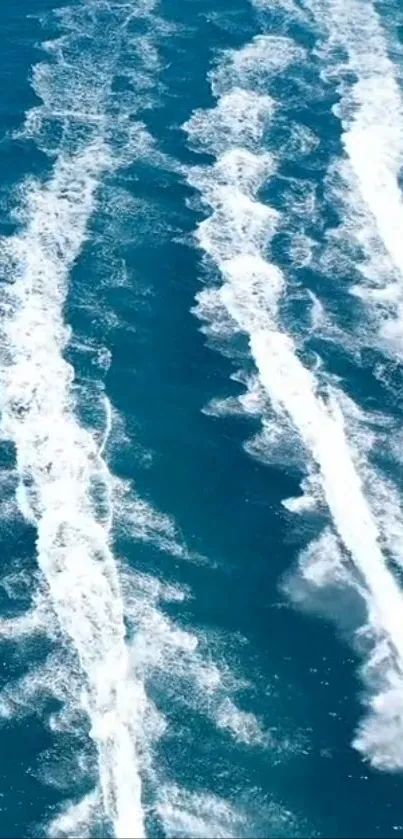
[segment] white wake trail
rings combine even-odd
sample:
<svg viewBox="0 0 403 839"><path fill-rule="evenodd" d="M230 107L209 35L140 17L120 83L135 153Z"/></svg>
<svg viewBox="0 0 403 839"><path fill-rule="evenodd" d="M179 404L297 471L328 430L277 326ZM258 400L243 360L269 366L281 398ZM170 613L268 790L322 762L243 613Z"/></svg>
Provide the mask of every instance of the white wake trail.
<svg viewBox="0 0 403 839"><path fill-rule="evenodd" d="M259 374L260 381L276 409L287 414L319 470L322 490L339 537L349 555L357 585L364 595L367 606L369 626L376 639L384 639L388 650L387 659L391 667L383 678L391 689L403 681L403 594L381 551L379 531L367 499L347 436L342 411L330 391L326 403L319 393L315 375L300 362L294 341L278 325L278 306L286 290L285 277L266 259L267 248L276 228L276 213L256 199L257 191L275 165L261 149L261 141L272 113L261 96L258 122L256 115L256 92L248 90L249 63L243 79L245 87L241 97L239 89L242 71L238 52L233 62L234 87L237 91L237 105L235 109L228 86L228 70L224 92L218 87L219 71L213 78L218 103L216 109L195 112L185 127L193 144L215 151L217 157L214 166L190 170L188 180L199 192L212 214L198 226L197 236L200 246L219 269L223 280L221 287L211 287L199 293L196 314L207 322L212 332L218 333L227 313L226 330L246 333ZM365 731L358 747L369 752L375 764L387 763L389 756L374 754L378 746L384 747L393 724L393 712L399 720L402 715L401 702L392 708L385 694L373 701L373 712L385 716L383 743L365 742ZM220 128L224 123L227 127L226 136ZM266 113L266 125L262 123L262 112ZM248 96L253 102L253 108L248 107ZM289 55L294 55L291 43ZM239 107L242 100L246 110Z"/></svg>
<svg viewBox="0 0 403 839"><path fill-rule="evenodd" d="M130 678L121 595L116 565L109 547L107 530L97 522L92 496L92 482L110 478L91 434L80 426L75 415L71 386L74 374L62 355L69 333L63 322L63 308L67 291L68 273L84 241L88 219L93 209L98 178L110 161L108 152L101 142L70 158L59 159L50 182L45 186L32 186L29 194L26 229L3 245L13 263L13 284L7 287L6 313L2 323L3 349L8 359L1 370L2 434L15 443L19 477L18 499L23 515L37 527L37 553L62 630L74 643L86 681L81 700L91 720L91 733L98 750L100 777L105 811L118 837L143 836L144 831L138 759L135 748L136 716L145 704L142 687Z"/></svg>
<svg viewBox="0 0 403 839"><path fill-rule="evenodd" d="M18 212L19 232L0 241L0 262L4 279L0 331L0 373L1 435L14 443L19 481L16 498L23 516L35 527L38 564L45 577L53 607L64 635L71 641L82 669L81 705L88 716L97 752L103 814L117 837L145 836L141 788L139 747L146 699L143 684L135 679L126 642L124 607L116 562L110 549L113 479L102 456L112 420L107 404L105 436L100 448L95 434L79 424L74 396L74 371L63 356L71 331L63 319L70 272L86 238L88 222L96 206L96 193L103 174L117 167L126 152L131 157L136 125L128 120L123 107L113 119L116 132L111 132L111 115L117 107L112 90L113 75L119 70L121 46L130 16L148 14L140 4L107 6L112 27L107 45L94 3L63 9L59 15L66 34L45 46L53 59L34 68L34 87L43 104L28 113L23 132L55 159L51 176L44 184L32 179L20 186ZM91 43L103 42L93 63L81 48L80 33ZM99 491L110 507L102 522L97 511ZM53 147L58 138L58 123L62 129L60 146ZM121 129L115 148L113 137Z"/></svg>
<svg viewBox="0 0 403 839"><path fill-rule="evenodd" d="M376 293L366 295L364 289L361 295L384 307L393 306L394 327L390 321L388 328L401 343L403 310L403 198L399 179L403 158L403 101L397 69L390 56L388 37L374 3L361 0L304 0L304 5L312 14L322 33L319 53L324 62L323 76L336 81L341 100L334 108L335 115L340 118L343 130L342 141L349 165L342 170L342 177L346 182L346 198L350 229L355 230L356 239L363 248L368 263L361 266L362 273ZM340 61L340 48L346 53L346 58Z"/></svg>

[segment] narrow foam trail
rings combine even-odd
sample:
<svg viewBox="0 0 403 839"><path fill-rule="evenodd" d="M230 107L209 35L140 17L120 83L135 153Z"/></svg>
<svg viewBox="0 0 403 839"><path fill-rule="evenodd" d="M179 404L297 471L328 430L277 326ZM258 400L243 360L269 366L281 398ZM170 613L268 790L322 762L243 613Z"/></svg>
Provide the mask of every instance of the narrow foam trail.
<svg viewBox="0 0 403 839"><path fill-rule="evenodd" d="M342 141L352 169L354 182L350 184L352 192L357 191L373 222L401 282L403 277L403 202L399 179L403 150L403 103L395 68L389 55L387 37L378 14L372 3L361 0L324 0L304 0L305 7L311 11L324 35L325 74L330 73L332 78L339 79L340 104L333 109L340 118L344 130ZM343 65L332 50L342 47L347 53L347 62ZM346 70L355 73L356 82L343 81Z"/></svg>
<svg viewBox="0 0 403 839"><path fill-rule="evenodd" d="M81 704L91 723L90 734L96 746L104 816L117 837L145 836L138 749L146 699L142 683L133 679L125 636L124 609L116 563L109 545L113 513L113 479L102 456L111 425L110 407L106 402L106 429L102 443L78 422L73 395L74 370L62 357L71 333L63 318L70 272L86 238L88 222L96 206L97 189L102 175L118 165L123 143L116 154L109 125L113 75L126 25L132 15L141 14L141 4L110 9L110 24L118 29L108 34L108 44L103 42L102 16L99 25L96 6L91 4L63 9L59 16L67 34L46 45L54 60L37 66L33 75L35 91L43 103L28 113L23 134L33 138L46 153L50 144L55 161L52 174L45 183L29 179L19 191L19 233L0 240L0 261L4 279L0 331L0 396L2 437L14 443L19 481L16 497L22 514L37 530L37 555L62 632L72 643L82 668ZM92 63L81 49L79 34L88 35L87 41L101 46ZM113 125L125 127L129 149L135 124L126 127L125 113L118 112ZM60 120L63 131L60 147L54 150L54 122ZM100 492L108 508L100 517L97 502Z"/></svg>
<svg viewBox="0 0 403 839"><path fill-rule="evenodd" d="M276 214L255 198L270 169L270 164L262 168L261 140L271 117L269 113L265 125L258 121L251 127L254 112L248 107L250 64L243 93L244 111L239 105L241 98L238 89L237 108L233 107L228 89L228 74L224 93L216 86L214 92L219 99L216 109L196 112L185 126L192 144L218 151L216 162L212 167L190 170L189 181L201 194L203 202L213 213L198 226L197 236L200 246L220 270L223 280L221 287L208 288L199 294L196 311L216 335L227 314L226 329L247 334L260 379L274 406L287 413L309 453L319 468L323 492L337 532L352 560L367 602L370 624L376 636L385 638L399 675L403 675L403 596L398 584L388 567L379 545L379 533L362 485L347 438L341 411L332 397L327 403L318 395L315 375L300 362L293 340L278 325L278 305L286 289L285 279L279 270L266 259L266 250L276 226ZM239 52L232 65L237 68L234 80L239 87ZM220 131L223 123L227 128L226 136ZM272 159L271 170L276 168Z"/></svg>
<svg viewBox="0 0 403 839"><path fill-rule="evenodd" d="M284 406L298 430L301 438L317 463L321 471L324 493L338 533L364 580L371 595L370 604L374 611L372 615L379 629L387 633L399 657L399 666L403 672L403 628L401 618L403 603L402 593L392 575L388 570L378 543L379 535L363 491L360 479L354 466L344 430L342 418L335 405L333 417L323 402L315 393L315 381L311 373L304 368L296 356L292 341L281 333L260 331L251 336L251 348L259 369L261 380L271 397Z"/></svg>
<svg viewBox="0 0 403 839"><path fill-rule="evenodd" d="M2 408L2 434L15 443L19 478L18 499L23 515L37 527L38 561L47 581L52 601L62 629L75 645L85 679L82 701L91 721L91 733L98 750L100 779L106 816L111 820L117 837L144 836L140 778L135 746L136 714L140 714L144 701L142 687L130 679L121 597L116 565L108 544L108 530L97 522L91 495L93 481L106 483L110 477L92 435L80 426L75 416L71 388L74 373L61 354L70 334L63 322L63 307L67 291L68 273L85 237L87 221L93 208L98 178L109 162L107 150L100 141L71 158L59 158L49 184L32 187L28 196L27 222L25 230L3 244L13 262L12 285L7 286L5 314L2 324L2 344L4 365L0 371Z"/></svg>

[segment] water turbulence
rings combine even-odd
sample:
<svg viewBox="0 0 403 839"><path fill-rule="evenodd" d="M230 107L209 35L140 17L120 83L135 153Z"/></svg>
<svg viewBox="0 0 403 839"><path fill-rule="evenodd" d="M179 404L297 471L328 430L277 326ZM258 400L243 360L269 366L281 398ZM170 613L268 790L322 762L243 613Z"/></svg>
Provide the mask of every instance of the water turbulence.
<svg viewBox="0 0 403 839"><path fill-rule="evenodd" d="M145 836L139 768L138 739L144 700L144 686L131 675L117 565L110 547L110 527L97 516L93 487L101 485L112 506L112 479L92 432L78 424L73 390L74 372L63 356L71 332L62 319L70 272L86 238L88 222L96 204L97 188L102 176L133 150L133 135L139 128L128 122L111 93L111 83L118 64L129 18L143 13L140 7L115 4L89 4L61 11L63 33L59 40L44 45L53 59L38 66L34 74L35 91L44 103L28 114L24 132L54 159L52 172L45 181L27 180L18 191L18 233L1 241L2 273L4 277L1 332L1 434L15 445L18 478L17 500L21 513L36 529L37 557L62 634L72 642L83 675L79 703L90 719L90 733L97 750L102 804L105 816L117 837ZM80 50L80 39L92 38L99 54L91 56ZM120 137L116 148L111 137Z"/></svg>
<svg viewBox="0 0 403 839"><path fill-rule="evenodd" d="M96 212L101 229L106 214L103 189L116 209L124 193L118 182L123 169L140 158L148 173L156 160L168 164L135 114L160 102L158 38L169 30L154 9L153 0L86 0L55 12L46 20L61 36L42 45L46 58L33 69L32 85L39 104L30 110L16 139L33 147L42 176L25 178L12 192L12 233L0 239L2 289L0 333L0 434L15 456L17 510L1 501L3 519L24 521L24 533L34 534L38 570L28 610L0 620L0 640L30 637L42 632L52 650L35 672L28 671L0 691L0 717L7 719L35 700L42 687L62 706L45 718L51 735L78 734L92 746L79 755L82 789L74 786L75 799L47 825L49 836L105 835L145 837L151 831L168 836L244 836L259 820L253 812L260 790L238 797L238 790L253 785L246 750L253 746L272 754L281 752L281 737L233 701L238 691L246 699L249 682L214 660L230 642L214 630L188 631L167 614L191 596L188 585L164 582L153 565L135 569L116 552L116 543L141 542L139 567L148 546L158 569L161 550L176 562L193 559L169 517L158 513L136 493L131 483L113 475L107 460L117 415L98 382L106 421L102 435L85 413L92 396L80 383L80 366L69 362L76 349L74 330L65 321L70 285L85 262L87 240L101 241L90 227ZM276 3L301 26L314 26L314 53L282 24L280 34L261 34L237 51L224 51L209 78L216 107L195 110L184 126L192 151L203 151L213 163L181 166L169 160L170 174L185 171L189 185L200 197L204 216L195 235L211 278L198 294L194 312L216 345L246 336L255 372L238 371L233 378L248 388L227 404L261 419L263 433L247 447L269 460L276 441L287 438L284 452L299 448L303 495L282 501L287 510L300 515L319 507L323 531L300 555L296 572L287 579L288 593L298 602L318 591L350 589L364 607L362 624L353 630L362 659L366 712L353 744L377 768L403 768L403 596L395 567L403 568L403 525L398 492L369 461L370 442L358 433L368 418L332 378L318 350L314 365L305 344L304 321L292 322L296 267L282 270L276 234L284 231L290 217L264 199L277 179L299 195L298 240L292 243L302 265L311 258L308 230L313 188L281 170L285 160L309 154L318 140L307 126L288 120L287 103L281 101L281 77L305 90L304 68L320 59L322 83L335 80L340 99L333 112L342 120L342 161L331 161L326 184L347 211L347 227L362 247L359 285L352 291L375 304L381 333L397 347L400 333L403 212L399 181L403 118L399 85L377 13L371 5L352 0L346 14L341 0ZM26 568L0 579L0 596L33 584ZM235 759L214 775L209 744L231 750ZM212 401L205 413L226 413L225 401ZM82 312L95 295L83 282ZM255 6L262 21L271 1L256 0ZM98 266L109 247L106 233L96 258ZM312 294L316 307L312 320L323 318L322 302ZM188 784L183 765L197 766ZM221 794L225 788L221 774L232 787L227 801ZM165 211L172 197L167 189L162 203ZM152 750L158 738L158 760Z"/></svg>
<svg viewBox="0 0 403 839"><path fill-rule="evenodd" d="M239 51L225 53L218 68L211 73L212 90L217 102L215 109L195 111L184 127L193 147L215 154L214 165L190 168L187 180L200 194L204 210L211 214L197 226L197 239L209 265L218 267L223 282L209 285L197 295L195 311L208 335L227 337L239 333L246 335L258 373L259 387L268 395L279 422L290 422L304 447L311 484L330 513L335 536L330 542L328 531L301 556L299 574L314 587L339 584L352 585L366 604L367 622L357 634L365 637L367 659L361 673L369 686L368 713L355 739L355 746L379 768L403 767L403 753L400 745L403 719L403 659L402 592L381 548L381 535L366 491L354 442L349 437L341 393L322 374L320 384L314 370L303 364L295 339L282 327L281 305L287 292L287 278L270 260L270 244L281 219L279 213L258 199L258 190L275 175L281 150L273 154L266 151L276 116L276 103L265 92L260 80L270 78L280 69L305 60L303 49L290 39L264 35ZM367 200L376 195L378 222L382 227L382 195L373 183ZM400 259L397 239L389 240L395 225L389 226L388 245L397 263ZM365 166L365 154L360 157L360 167ZM265 62L260 61L263 41ZM354 146L351 135L348 147Z"/></svg>
<svg viewBox="0 0 403 839"><path fill-rule="evenodd" d="M87 682L85 702L91 721L91 734L98 748L101 784L106 812L114 823L117 835L130 836L133 829L142 836L142 815L136 755L130 730L133 726L133 709L141 707L141 690L129 679L122 606L116 567L109 545L109 533L95 518L91 496L92 482L101 475L104 481L108 479L106 468L99 455L93 437L76 422L70 391L72 371L61 355L68 335L62 319L67 273L83 237L99 171L105 161L105 150L101 147L87 149L75 158L58 162L50 183L30 195L34 210L25 231L11 244L18 256L18 266L7 295L9 312L3 322L3 333L9 360L2 370L2 433L15 443L19 478L18 501L23 515L37 527L38 562L46 578L52 602L62 629L74 642Z"/></svg>
<svg viewBox="0 0 403 839"><path fill-rule="evenodd" d="M114 195L116 172L136 160L152 165L157 152L143 124L134 118L139 107L149 108L159 99L157 38L167 30L150 3L102 2L89 0L52 14L50 22L61 30L60 38L42 44L48 58L33 69L33 87L41 104L29 111L17 139L34 145L47 173L41 178L27 178L12 192L14 234L1 237L0 252L2 278L0 395L1 403L1 439L12 443L16 461L18 510L10 509L10 518L22 517L35 537L38 572L21 568L0 579L1 590L18 600L20 591L30 589L30 605L22 614L0 620L0 639L44 637L45 658L3 686L0 696L0 716L5 721L39 709L52 738L67 745L57 765L43 761L39 779L57 789L73 791L61 812L53 812L46 829L49 836L106 835L143 837L151 830L168 836L191 835L238 835L243 818L231 803L205 790L187 790L175 777L177 753L184 764L180 725L175 758L175 732L169 731L170 761L154 760L153 745L163 736L178 708L200 715L235 742L265 746L267 738L253 714L240 710L232 699L240 686L227 665L217 666L212 656L207 632L194 633L178 627L164 612L165 602L180 603L188 597L187 586L165 584L157 574L136 570L116 550L116 541L125 551L132 540L179 559L193 559L171 520L138 496L130 481L114 476L107 465L110 439L114 440L116 414L97 379L95 390L102 395L104 430L100 433L98 418L85 413L94 383L83 386L67 355L81 343L64 319L71 278L87 241L94 235L90 221L97 211L102 218L102 186L106 181ZM94 300L93 281L90 290L80 288L85 303ZM107 350L98 354L107 363ZM90 339L84 350L94 350Z"/></svg>
<svg viewBox="0 0 403 839"><path fill-rule="evenodd" d="M323 80L336 84L339 100L332 110L341 122L344 156L337 166L332 165L328 180L330 198L340 205L342 221L340 228L340 248L344 239L352 239L361 248L360 281L351 290L368 304L369 311L377 318L381 336L389 343L389 348L401 357L403 250L401 231L403 223L403 204L400 181L403 150L403 103L399 70L391 56L399 50L395 38L387 32L374 5L355 0L347 5L343 0L331 0L325 3L308 0L303 4L315 20L318 37L316 51L321 61Z"/></svg>

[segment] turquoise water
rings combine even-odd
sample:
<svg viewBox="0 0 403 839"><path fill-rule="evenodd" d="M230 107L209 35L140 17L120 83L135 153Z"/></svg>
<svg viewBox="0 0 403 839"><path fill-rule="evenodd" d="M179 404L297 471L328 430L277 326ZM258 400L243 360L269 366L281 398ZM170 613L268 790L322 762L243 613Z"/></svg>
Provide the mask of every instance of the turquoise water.
<svg viewBox="0 0 403 839"><path fill-rule="evenodd" d="M398 6L361 0L236 0L232 3L81 0L68 6L23 0L0 11L1 153L1 532L0 836L101 837L386 837L402 835L403 695L401 448L402 274L400 163L403 155L402 48Z"/></svg>

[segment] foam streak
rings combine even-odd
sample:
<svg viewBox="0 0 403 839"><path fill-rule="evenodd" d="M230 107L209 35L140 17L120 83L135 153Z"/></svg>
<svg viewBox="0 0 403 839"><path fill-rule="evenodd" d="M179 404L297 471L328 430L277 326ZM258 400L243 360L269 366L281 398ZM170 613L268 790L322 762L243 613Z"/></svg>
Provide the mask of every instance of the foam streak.
<svg viewBox="0 0 403 839"><path fill-rule="evenodd" d="M23 514L37 529L38 562L48 584L54 608L63 631L72 640L80 661L84 677L82 700L91 722L91 735L97 745L101 786L106 817L112 822L115 834L120 837L144 836L140 779L134 737L135 718L144 704L142 687L129 678L122 601L116 565L108 544L108 529L98 523L91 498L92 482L108 482L109 474L92 435L80 426L75 416L71 387L74 373L61 354L70 333L62 321L69 271L85 238L87 221L93 209L98 178L110 161L107 150L101 141L71 157L59 157L50 182L44 186L31 185L27 198L27 224L22 233L2 244L13 259L12 285L8 286L6 314L2 324L4 366L1 370L2 433L15 443L19 476L18 501Z"/></svg>
<svg viewBox="0 0 403 839"><path fill-rule="evenodd" d="M306 0L305 4L313 14L323 33L324 43L321 53L325 61L324 74L339 81L340 102L333 110L341 120L343 129L342 141L351 169L345 173L351 195L350 202L361 202L351 220L356 229L358 241L365 246L367 260L378 260L371 281L379 287L385 285L389 292L384 302L395 302L395 313L401 317L403 302L402 282L403 278L403 201L399 180L403 150L403 102L396 69L388 53L388 40L379 16L372 3L365 3L360 0L328 0L323 3L316 0ZM347 62L340 62L339 53L341 47L347 54ZM378 253L372 253L375 244L375 251L384 250L383 266ZM356 80L345 79L346 70L354 74ZM375 240L364 230L369 226L373 228ZM359 223L363 213L369 217Z"/></svg>
<svg viewBox="0 0 403 839"><path fill-rule="evenodd" d="M223 106L231 101L227 76L225 93L216 108L203 114L196 112L185 126L193 144L198 141L204 151L209 138L213 138L212 149L221 144L213 167L189 171L189 182L200 191L204 204L212 210L210 216L198 226L197 236L200 246L220 270L223 280L221 287L206 289L199 294L196 314L210 325L216 335L218 323L223 321L223 309L231 320L233 332L241 331L247 335L260 380L275 409L288 415L307 451L319 468L322 490L338 534L351 559L358 585L366 600L370 626L375 637L385 639L389 652L388 660L394 663L394 684L403 678L403 595L382 554L378 529L368 502L346 433L343 415L334 395L329 389L327 402L319 395L315 375L300 362L293 340L279 327L278 306L285 288L285 277L266 258L267 248L276 226L276 214L256 199L257 190L266 178L262 168L262 152L254 132L253 151L239 148L240 126L246 124L247 114L233 108L226 115L225 124L232 127L223 139L220 129ZM248 66L243 99L247 102L250 71ZM235 81L239 91L239 68ZM372 754L375 764L378 758Z"/></svg>

